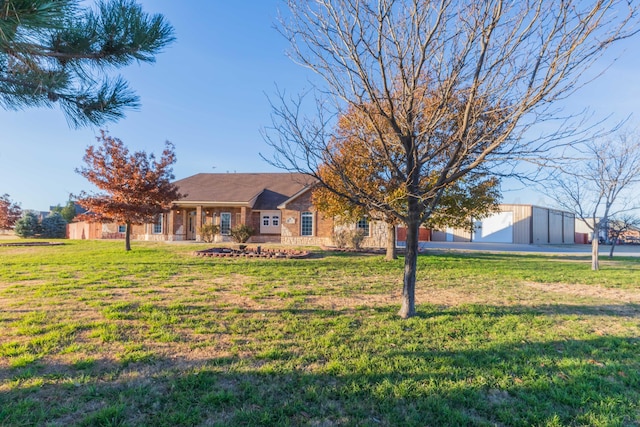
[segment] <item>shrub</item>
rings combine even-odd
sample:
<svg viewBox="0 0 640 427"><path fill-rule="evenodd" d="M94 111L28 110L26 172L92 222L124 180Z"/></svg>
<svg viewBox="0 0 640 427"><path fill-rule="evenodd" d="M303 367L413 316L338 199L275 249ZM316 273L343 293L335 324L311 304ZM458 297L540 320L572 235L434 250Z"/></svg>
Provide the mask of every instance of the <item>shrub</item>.
<svg viewBox="0 0 640 427"><path fill-rule="evenodd" d="M361 249L361 245L365 237L365 234L363 230L355 230L341 229L334 232L332 236L333 242L336 247L341 248L345 248L350 247L357 250Z"/></svg>
<svg viewBox="0 0 640 427"><path fill-rule="evenodd" d="M40 226L42 237L49 238L66 238L66 229L67 221L63 218L61 214L56 212L42 220Z"/></svg>
<svg viewBox="0 0 640 427"><path fill-rule="evenodd" d="M237 243L244 243L248 241L250 237L254 234L254 229L248 225L242 224L234 227L230 230L230 235L233 240Z"/></svg>
<svg viewBox="0 0 640 427"><path fill-rule="evenodd" d="M333 242L336 247L342 249L347 247L347 243L349 239L349 231L344 229L341 229L337 231L334 230L332 237Z"/></svg>
<svg viewBox="0 0 640 427"><path fill-rule="evenodd" d="M212 224L205 224L200 227L199 232L203 241L209 243L214 241L216 235L220 233L220 226Z"/></svg>
<svg viewBox="0 0 640 427"><path fill-rule="evenodd" d="M40 233L40 225L37 216L32 212L27 212L17 221L16 221L14 230L17 236L25 238L33 237Z"/></svg>
<svg viewBox="0 0 640 427"><path fill-rule="evenodd" d="M361 245L365 237L365 232L362 230L352 230L349 234L349 241L352 247L357 250L361 249Z"/></svg>

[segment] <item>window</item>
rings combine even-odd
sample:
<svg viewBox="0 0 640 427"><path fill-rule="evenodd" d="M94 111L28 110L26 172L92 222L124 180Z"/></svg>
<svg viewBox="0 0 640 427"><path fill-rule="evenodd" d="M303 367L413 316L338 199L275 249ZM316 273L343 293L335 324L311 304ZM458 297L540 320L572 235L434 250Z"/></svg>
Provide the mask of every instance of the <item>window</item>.
<svg viewBox="0 0 640 427"><path fill-rule="evenodd" d="M313 234L313 213L309 212L303 212L301 215L301 235L304 236L312 236Z"/></svg>
<svg viewBox="0 0 640 427"><path fill-rule="evenodd" d="M365 236L369 236L370 234L369 220L365 217L359 220L356 225L356 229L363 232Z"/></svg>
<svg viewBox="0 0 640 427"><path fill-rule="evenodd" d="M161 234L162 232L163 215L162 214L158 214L160 215L157 215L156 220L153 225L153 234Z"/></svg>
<svg viewBox="0 0 640 427"><path fill-rule="evenodd" d="M231 224L231 213L225 212L224 212L220 214L220 233L223 235L228 235L230 234Z"/></svg>
<svg viewBox="0 0 640 427"><path fill-rule="evenodd" d="M125 233L126 231L126 225L119 225L118 228L118 233Z"/></svg>
<svg viewBox="0 0 640 427"><path fill-rule="evenodd" d="M259 220L260 234L268 234L275 235L280 234L280 215L279 211L273 210L265 210L260 212Z"/></svg>

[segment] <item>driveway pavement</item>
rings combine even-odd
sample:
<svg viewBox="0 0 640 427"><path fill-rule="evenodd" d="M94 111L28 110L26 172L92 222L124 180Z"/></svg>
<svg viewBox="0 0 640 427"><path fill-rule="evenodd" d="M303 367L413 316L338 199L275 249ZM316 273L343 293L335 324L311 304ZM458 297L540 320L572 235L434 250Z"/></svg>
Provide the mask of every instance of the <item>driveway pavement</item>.
<svg viewBox="0 0 640 427"><path fill-rule="evenodd" d="M591 244L559 245L529 245L519 244L497 243L453 242L420 242L421 248L426 249L470 251L493 252L511 252L516 253L520 252L531 253L564 254L591 255ZM619 256L629 256L640 257L640 245L617 245L614 250L614 257ZM608 256L611 246L609 245L600 245L599 251L600 255Z"/></svg>

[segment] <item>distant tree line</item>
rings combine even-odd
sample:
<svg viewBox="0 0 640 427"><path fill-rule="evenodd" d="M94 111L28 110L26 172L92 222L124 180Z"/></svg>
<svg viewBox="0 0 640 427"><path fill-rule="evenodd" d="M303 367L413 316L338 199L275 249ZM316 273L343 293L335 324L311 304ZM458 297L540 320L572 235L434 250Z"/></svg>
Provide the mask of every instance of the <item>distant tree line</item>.
<svg viewBox="0 0 640 427"><path fill-rule="evenodd" d="M20 237L26 238L31 237L54 238L65 238L67 221L57 212L55 212L45 217L39 218L34 212L28 211L15 223L14 232Z"/></svg>
<svg viewBox="0 0 640 427"><path fill-rule="evenodd" d="M51 214L43 218L32 211L23 211L18 203L12 201L8 194L5 194L0 197L0 229L13 229L16 234L20 237L26 238L30 237L61 238L66 237L66 225L73 220L76 215L76 205L74 201L69 200L65 206L57 205L51 208Z"/></svg>

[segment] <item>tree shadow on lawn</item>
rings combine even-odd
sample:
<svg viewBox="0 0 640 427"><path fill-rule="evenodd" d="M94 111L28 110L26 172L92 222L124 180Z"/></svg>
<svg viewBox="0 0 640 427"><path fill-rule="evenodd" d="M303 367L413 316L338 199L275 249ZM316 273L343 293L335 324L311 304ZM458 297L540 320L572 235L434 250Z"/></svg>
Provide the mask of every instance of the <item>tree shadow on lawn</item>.
<svg viewBox="0 0 640 427"><path fill-rule="evenodd" d="M475 259L485 261L523 261L527 262L550 261L574 261L591 262L591 252L549 252L545 253L535 252L510 252L506 250L493 252L484 252L477 250L455 250L455 251L444 249L429 248L418 254L422 258L437 257L441 258L460 259ZM620 253L615 253L613 258L609 258L607 254L600 253L599 259L606 264L623 261L630 265L640 267L640 258L626 255L622 252Z"/></svg>
<svg viewBox="0 0 640 427"><path fill-rule="evenodd" d="M23 368L0 368L0 406L0 425L140 425L157 426L202 425L294 426L301 425L429 426L494 425L637 425L640 421L640 340L636 338L605 336L599 338L555 340L540 342L518 341L503 343L487 338L487 342L456 348L462 338L456 336L455 341L421 345L419 339L405 345L400 341L371 352L364 343L344 341L333 347L303 354L287 351L259 355L212 357L201 360L165 357L151 357L139 362L117 362L112 359L99 359L88 363L56 364L43 359ZM430 306L410 322L389 318L389 330L405 330L435 319L444 320L456 316L495 317L531 315L531 308L464 306L442 310ZM588 307L562 306L559 310L585 315L603 313ZM270 312L273 316L283 312L304 318L310 310L283 309ZM321 310L320 317L344 316L357 317L351 312ZM392 317L395 308L386 307L375 310ZM359 327L365 328L366 318L361 317ZM386 332L382 330L370 339L382 337Z"/></svg>
<svg viewBox="0 0 640 427"><path fill-rule="evenodd" d="M429 319L444 316L459 316L473 314L485 316L499 317L524 314L594 316L629 318L640 318L640 304L631 303L611 304L560 304L552 303L533 306L512 304L508 305L490 305L473 303L454 306L420 304L415 318L422 319ZM281 308L249 307L242 304L235 306L231 305L213 308L209 305L196 303L182 304L177 308L145 302L145 311L157 311L169 314L178 314L189 315L211 313L220 314L226 316L236 314L246 314L250 315L265 314L280 315L284 313L299 316L314 316L323 317L342 316L365 311L388 313L390 319L397 320L395 312L399 308L392 306L368 306L364 300L362 305L351 307L332 308L326 307L310 307L304 302L294 302L291 306ZM114 308L106 307L105 309L119 314L125 318L129 315L131 319L143 317L144 313L139 313L142 302L135 301L125 304L121 304ZM336 304L340 301L340 296L335 296ZM31 310L19 310L26 313Z"/></svg>
<svg viewBox="0 0 640 427"><path fill-rule="evenodd" d="M306 302L294 303L290 306L281 308L253 307L242 305L235 306L213 307L207 304L182 304L177 307L145 302L143 308L141 302L135 301L105 307L102 314L121 321L126 325L128 321L141 321L165 319L167 323L160 325L166 328L180 327L180 319L189 318L203 328L221 330L220 326L224 324L225 333L229 333L228 324L234 320L249 319L253 321L252 328L259 328L287 322L289 318L303 319L353 319L362 324L366 324L368 315L383 315L381 322L407 323L396 316L397 306L375 306L361 305L354 307L331 308L327 307L310 307ZM436 320L441 324L449 318L458 318L466 316L475 316L479 318L500 318L523 315L545 317L565 316L590 317L616 319L609 322L615 324L621 321L640 318L640 305L631 303L624 304L602 304L590 305L568 304L547 304L535 306L518 305L494 306L479 304L465 304L457 306L446 306L426 304L420 305L417 314L412 320ZM237 333L237 328L246 327L245 323L233 329ZM30 311L18 310L24 314ZM0 380L4 379L0 370ZM15 321L18 318L6 317Z"/></svg>
<svg viewBox="0 0 640 427"><path fill-rule="evenodd" d="M598 316L628 318L640 318L640 304L631 303L611 304L591 304L587 305L577 304L558 304L554 303L542 304L536 306L518 305L512 304L504 306L495 306L473 303L475 304L464 304L457 306L440 306L435 309L418 311L417 317L422 318L430 318L444 315L459 316L471 313L486 316L500 317L527 313L532 314L553 315Z"/></svg>

